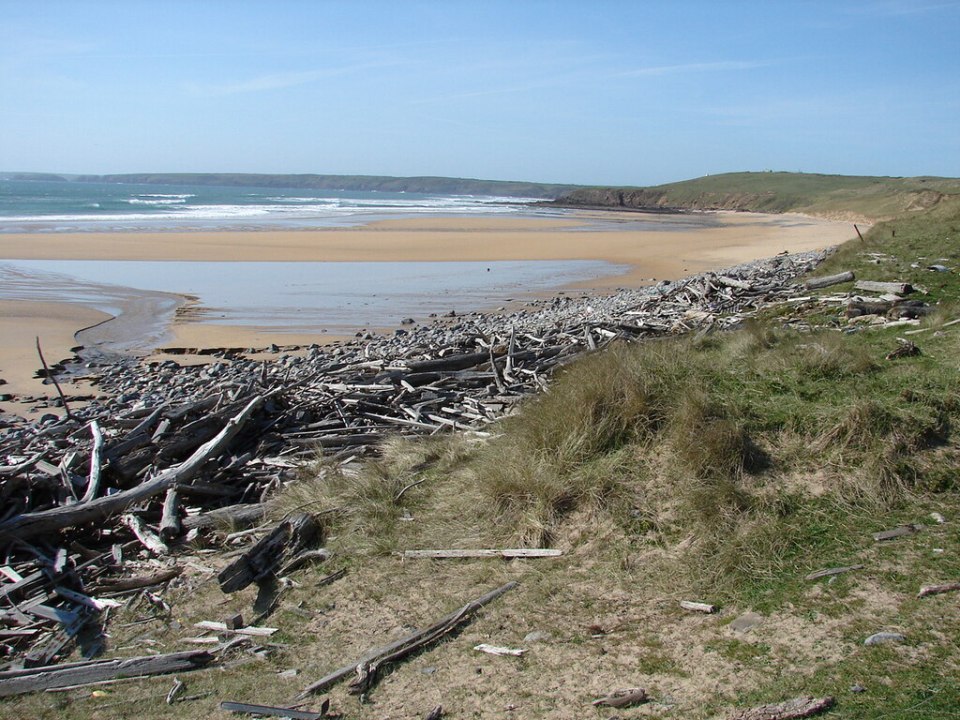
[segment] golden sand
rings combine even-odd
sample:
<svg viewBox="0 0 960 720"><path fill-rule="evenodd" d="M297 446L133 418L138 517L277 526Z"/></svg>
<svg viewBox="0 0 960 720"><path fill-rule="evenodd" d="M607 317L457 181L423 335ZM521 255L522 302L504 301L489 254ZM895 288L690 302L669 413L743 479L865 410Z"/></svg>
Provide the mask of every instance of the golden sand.
<svg viewBox="0 0 960 720"><path fill-rule="evenodd" d="M854 235L851 224L793 215L766 215L742 213L716 213L717 225L675 230L676 216L640 215L635 213L585 212L565 219L527 218L429 217L382 221L355 228L343 229L128 233L0 234L0 259L200 261L499 261L522 260L601 260L629 266L627 273L578 284L585 288L637 287L656 279L671 279L782 253L820 249L842 243ZM0 376L9 383L0 392L45 394L48 389L31 378L37 364L33 338L39 334L52 361L68 357L75 331L106 318L102 313L71 304L4 301L0 303L0 327L5 341L0 346ZM305 344L334 339L323 335L288 335L265 329L188 324L174 326L171 347L252 347L270 344ZM653 229L631 230L628 223L639 220L652 223Z"/></svg>

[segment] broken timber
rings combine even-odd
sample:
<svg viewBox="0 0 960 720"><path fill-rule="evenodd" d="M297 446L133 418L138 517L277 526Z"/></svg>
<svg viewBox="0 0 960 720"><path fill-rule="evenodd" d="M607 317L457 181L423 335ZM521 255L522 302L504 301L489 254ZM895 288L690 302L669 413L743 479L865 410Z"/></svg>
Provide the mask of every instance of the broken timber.
<svg viewBox="0 0 960 720"><path fill-rule="evenodd" d="M385 664L399 660L414 652L431 644L452 631L465 622L479 609L517 586L518 582L512 581L468 603L455 612L441 619L425 630L414 633L386 646L368 651L359 659L334 671L304 689L296 699L300 701L316 693L322 692L345 678L352 673L357 672L359 677L351 685L351 692L360 693L366 692L376 680L378 672Z"/></svg>
<svg viewBox="0 0 960 720"><path fill-rule="evenodd" d="M405 559L418 559L422 558L441 559L464 558L481 558L498 557L507 559L516 558L549 558L562 556L564 551L557 549L517 548L519 549L455 549L433 550L408 550L397 553Z"/></svg>
<svg viewBox="0 0 960 720"><path fill-rule="evenodd" d="M0 697L16 695L63 687L96 683L108 680L183 672L200 668L210 663L216 657L208 651L195 650L168 654L66 664L57 666L0 672Z"/></svg>
<svg viewBox="0 0 960 720"><path fill-rule="evenodd" d="M730 716L730 720L797 720L815 715L832 707L835 701L833 697L828 696L822 698L802 697L793 699L780 703L765 705L737 712Z"/></svg>
<svg viewBox="0 0 960 720"><path fill-rule="evenodd" d="M132 489L94 499L86 503L56 507L48 510L18 515L0 524L0 538L14 538L22 540L81 524L101 520L118 513L136 503L164 492L177 483L184 482L194 476L208 459L219 455L263 402L263 396L258 396L249 402L241 412L229 421L220 433L196 450L187 460L160 473L152 479Z"/></svg>
<svg viewBox="0 0 960 720"><path fill-rule="evenodd" d="M936 585L926 585L921 587L917 597L921 598L933 595L946 593L949 592L960 591L960 582L953 583Z"/></svg>
<svg viewBox="0 0 960 720"><path fill-rule="evenodd" d="M804 283L805 289L819 289L828 287L846 282L850 282L855 280L854 272L847 271L838 274L810 279Z"/></svg>
<svg viewBox="0 0 960 720"><path fill-rule="evenodd" d="M302 512L278 524L271 533L256 543L253 547L218 573L218 581L223 592L228 593L239 591L252 583L259 582L274 575L276 570L282 566L292 557L320 538L321 530L314 516Z"/></svg>

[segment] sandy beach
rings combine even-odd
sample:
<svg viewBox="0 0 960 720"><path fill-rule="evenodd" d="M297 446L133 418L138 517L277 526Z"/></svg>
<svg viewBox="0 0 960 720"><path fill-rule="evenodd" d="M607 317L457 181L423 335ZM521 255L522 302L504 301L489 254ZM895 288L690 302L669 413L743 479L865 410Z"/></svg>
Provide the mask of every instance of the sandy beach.
<svg viewBox="0 0 960 720"><path fill-rule="evenodd" d="M16 260L286 261L290 262L566 260L602 260L630 267L626 273L578 284L599 291L619 287L637 287L655 280L671 279L782 253L820 249L846 241L854 234L850 224L799 216L734 213L713 213L702 227L676 230L675 216L643 215L644 229L633 229L639 217L636 213L584 213L565 219L531 218L426 217L382 221L351 229L223 231L200 232L0 234L0 258ZM38 365L33 339L40 334L50 362L70 357L76 331L107 319L103 313L75 304L10 300L0 302L0 324L6 341L0 349L0 375L7 383L0 392L44 395L48 389L32 376ZM327 335L288 335L267 329L190 323L174 325L172 345L187 347L249 347L331 341Z"/></svg>

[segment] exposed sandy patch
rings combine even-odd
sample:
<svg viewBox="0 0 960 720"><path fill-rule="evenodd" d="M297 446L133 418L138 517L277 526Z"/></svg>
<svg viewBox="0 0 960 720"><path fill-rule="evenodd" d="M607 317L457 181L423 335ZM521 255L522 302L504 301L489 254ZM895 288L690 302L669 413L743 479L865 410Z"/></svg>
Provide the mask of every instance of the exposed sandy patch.
<svg viewBox="0 0 960 720"><path fill-rule="evenodd" d="M54 385L45 385L41 379L34 377L35 372L42 367L36 348L36 339L39 338L46 362L53 364L73 356L71 349L78 344L74 334L81 328L94 325L111 317L105 313L76 304L10 300L2 300L0 304L0 335L4 339L0 346L0 377L7 382L0 386L0 394L24 395L57 397ZM27 408L18 402L1 402L0 411L25 415ZM63 389L68 396L89 392L88 388L65 384Z"/></svg>
<svg viewBox="0 0 960 720"><path fill-rule="evenodd" d="M88 233L0 235L0 257L15 259L61 259L221 261L393 261L601 260L631 266L627 273L580 284L585 287L612 287L641 285L653 279L671 279L786 252L799 252L837 245L854 235L851 225L792 215L717 214L716 225L679 230L671 228L661 216L651 216L663 229L624 230L606 229L574 230L572 221L547 219L449 218L425 218L385 221L360 228L282 231L123 233Z"/></svg>

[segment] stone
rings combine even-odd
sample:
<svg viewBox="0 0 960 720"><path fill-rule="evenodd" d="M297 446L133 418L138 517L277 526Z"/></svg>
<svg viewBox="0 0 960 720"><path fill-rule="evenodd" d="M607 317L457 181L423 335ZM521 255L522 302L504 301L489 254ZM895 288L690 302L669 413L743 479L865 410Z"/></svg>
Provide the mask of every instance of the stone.
<svg viewBox="0 0 960 720"><path fill-rule="evenodd" d="M864 640L864 645L871 646L889 643L901 643L906 642L907 637L899 633L889 632L880 632L872 635Z"/></svg>
<svg viewBox="0 0 960 720"><path fill-rule="evenodd" d="M746 632L758 625L763 621L763 616L753 612L748 612L731 621L729 628L735 632Z"/></svg>

